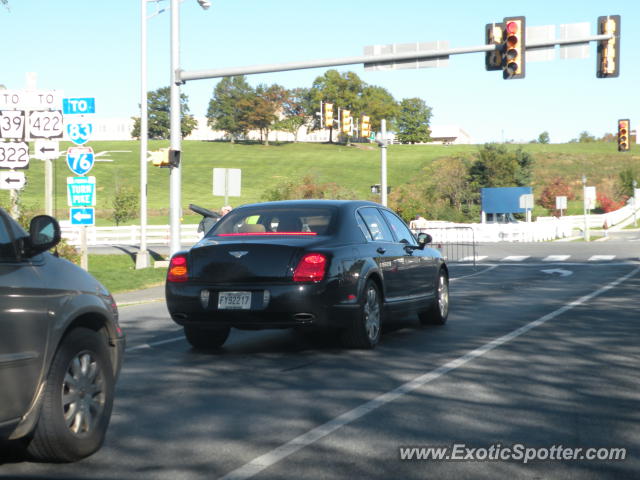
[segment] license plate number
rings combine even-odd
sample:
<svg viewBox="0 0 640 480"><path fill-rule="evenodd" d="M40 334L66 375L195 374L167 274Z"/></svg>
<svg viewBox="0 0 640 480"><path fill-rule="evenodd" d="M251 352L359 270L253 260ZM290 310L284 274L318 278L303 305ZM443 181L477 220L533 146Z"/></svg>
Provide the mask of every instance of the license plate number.
<svg viewBox="0 0 640 480"><path fill-rule="evenodd" d="M218 296L218 309L250 309L251 303L251 292L220 292Z"/></svg>

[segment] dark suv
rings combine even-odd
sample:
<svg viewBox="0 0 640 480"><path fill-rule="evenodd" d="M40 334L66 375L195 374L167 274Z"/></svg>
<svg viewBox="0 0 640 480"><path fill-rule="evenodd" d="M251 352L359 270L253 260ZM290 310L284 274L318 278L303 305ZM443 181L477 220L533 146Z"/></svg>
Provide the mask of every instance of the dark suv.
<svg viewBox="0 0 640 480"><path fill-rule="evenodd" d="M17 444L35 459L46 461L73 461L87 456L99 449L104 439L111 415L115 382L120 370L124 348L124 335L119 326L117 306L109 292L87 272L70 262L46 252L60 242L60 227L54 218L43 215L32 218L28 234L0 208L0 440L13 446Z"/></svg>

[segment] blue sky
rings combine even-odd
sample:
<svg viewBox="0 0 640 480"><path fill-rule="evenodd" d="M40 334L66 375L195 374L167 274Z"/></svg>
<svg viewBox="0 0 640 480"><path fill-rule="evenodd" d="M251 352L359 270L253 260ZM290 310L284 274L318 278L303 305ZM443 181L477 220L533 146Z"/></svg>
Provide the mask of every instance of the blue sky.
<svg viewBox="0 0 640 480"><path fill-rule="evenodd" d="M621 74L618 79L597 79L595 75L595 44L591 42L589 59L528 63L525 80L502 80L500 72L486 72L482 53L451 56L448 68L365 72L361 64L337 68L341 71L353 70L367 83L387 88L396 98L421 97L433 108L432 124L461 126L478 142L511 140L527 142L547 130L553 142L564 142L576 137L585 130L596 136L615 131L617 118L630 118L634 129L640 116L640 1L626 0L611 3L591 0L550 1L546 0L511 2L458 0L448 2L424 0L396 1L364 0L308 2L297 0L212 0L212 7L204 12L194 0L185 0L181 7L181 65L184 71L355 56L362 55L364 45L448 40L452 48L484 44L484 24L509 16L525 15L528 26L588 22L594 34L598 15L622 15ZM63 90L67 97L95 96L97 115L105 117L130 117L138 114L140 92L140 0L10 0L10 12L0 8L0 83L11 89L24 88L26 72L37 72L38 88ZM169 11L148 20L149 36L149 91L169 84ZM251 85L278 83L288 88L309 86L326 68L248 76ZM193 115L204 115L217 80L196 80L183 86ZM155 7L150 4L146 13L151 14ZM159 4L168 7L168 0Z"/></svg>

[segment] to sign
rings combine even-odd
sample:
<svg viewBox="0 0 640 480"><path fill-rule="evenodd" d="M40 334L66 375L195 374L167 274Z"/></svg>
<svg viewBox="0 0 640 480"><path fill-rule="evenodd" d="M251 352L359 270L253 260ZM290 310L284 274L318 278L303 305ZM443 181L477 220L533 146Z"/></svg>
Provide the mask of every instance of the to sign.
<svg viewBox="0 0 640 480"><path fill-rule="evenodd" d="M68 205L72 207L87 206L95 206L95 191L96 179L93 175L88 177L67 177L68 197Z"/></svg>
<svg viewBox="0 0 640 480"><path fill-rule="evenodd" d="M63 133L63 120L62 113L58 110L54 111L33 111L29 112L29 134L31 138L61 138Z"/></svg>
<svg viewBox="0 0 640 480"><path fill-rule="evenodd" d="M0 90L0 109L38 110L47 109L52 109L59 110L62 106L62 98L63 92L56 90Z"/></svg>
<svg viewBox="0 0 640 480"><path fill-rule="evenodd" d="M95 225L94 208L90 207L79 207L77 208L70 208L70 220L72 225Z"/></svg>
<svg viewBox="0 0 640 480"><path fill-rule="evenodd" d="M35 141L34 152L35 152L34 157L41 160L53 160L58 158L60 154L59 151L59 142L56 140L39 139Z"/></svg>
<svg viewBox="0 0 640 480"><path fill-rule="evenodd" d="M0 168L19 169L23 169L28 168L29 161L28 144L23 142L16 142L14 143L0 143Z"/></svg>
<svg viewBox="0 0 640 480"><path fill-rule="evenodd" d="M71 141L78 145L81 145L88 142L90 136L92 132L92 124L87 122L77 122L75 123L70 123L66 125L66 131L68 136Z"/></svg>
<svg viewBox="0 0 640 480"><path fill-rule="evenodd" d="M0 189L14 189L16 190L24 188L26 181L25 177L24 172L10 171L0 172Z"/></svg>
<svg viewBox="0 0 640 480"><path fill-rule="evenodd" d="M21 110L4 110L0 112L0 138L11 139L24 139L25 127L25 112Z"/></svg>
<svg viewBox="0 0 640 480"><path fill-rule="evenodd" d="M67 152L67 164L72 172L78 175L83 175L89 172L93 166L94 162L94 153L92 147L70 147Z"/></svg>
<svg viewBox="0 0 640 480"><path fill-rule="evenodd" d="M64 98L63 101L63 112L66 116L66 114L91 114L95 113L95 98Z"/></svg>

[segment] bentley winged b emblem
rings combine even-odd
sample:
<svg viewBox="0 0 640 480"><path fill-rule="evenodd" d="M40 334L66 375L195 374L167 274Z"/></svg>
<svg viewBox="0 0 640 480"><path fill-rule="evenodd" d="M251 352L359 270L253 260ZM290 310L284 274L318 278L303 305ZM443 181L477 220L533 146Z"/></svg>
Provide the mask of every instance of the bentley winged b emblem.
<svg viewBox="0 0 640 480"><path fill-rule="evenodd" d="M248 251L231 251L228 253L238 259L245 255L249 253Z"/></svg>

